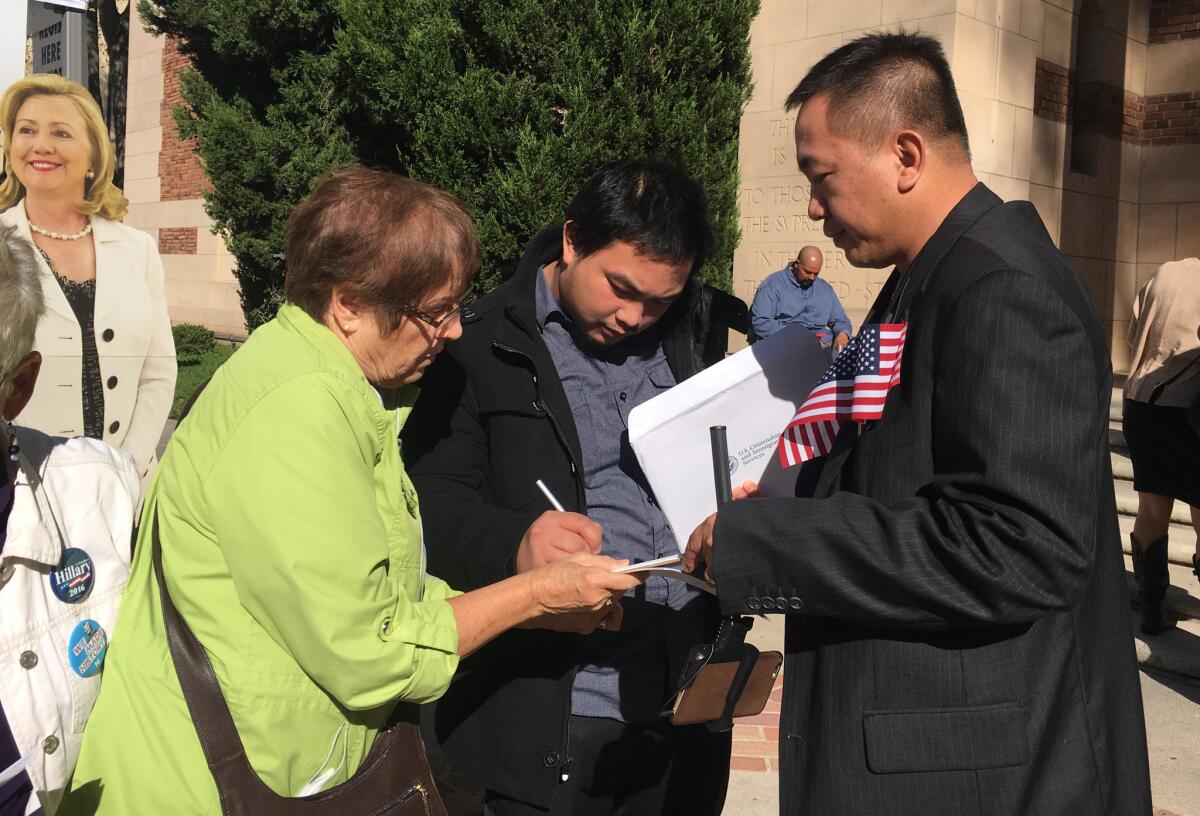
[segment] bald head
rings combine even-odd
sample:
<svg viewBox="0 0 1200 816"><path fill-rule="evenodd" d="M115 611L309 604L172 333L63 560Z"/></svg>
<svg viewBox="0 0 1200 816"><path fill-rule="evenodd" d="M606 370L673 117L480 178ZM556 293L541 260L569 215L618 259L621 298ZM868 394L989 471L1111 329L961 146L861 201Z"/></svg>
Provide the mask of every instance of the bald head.
<svg viewBox="0 0 1200 816"><path fill-rule="evenodd" d="M817 246L805 245L799 252L796 258L789 266L796 279L803 288L808 288L818 276L823 266L823 254Z"/></svg>

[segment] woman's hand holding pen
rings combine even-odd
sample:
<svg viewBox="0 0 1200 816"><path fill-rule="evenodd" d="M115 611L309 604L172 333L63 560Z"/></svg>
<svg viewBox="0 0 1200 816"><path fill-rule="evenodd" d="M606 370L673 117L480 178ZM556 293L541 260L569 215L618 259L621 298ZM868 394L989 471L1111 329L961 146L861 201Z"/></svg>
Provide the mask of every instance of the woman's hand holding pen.
<svg viewBox="0 0 1200 816"><path fill-rule="evenodd" d="M526 531L518 547L516 558L516 571L520 574L557 561L577 553L599 554L601 548L602 532L600 525L577 513L548 511L540 516Z"/></svg>

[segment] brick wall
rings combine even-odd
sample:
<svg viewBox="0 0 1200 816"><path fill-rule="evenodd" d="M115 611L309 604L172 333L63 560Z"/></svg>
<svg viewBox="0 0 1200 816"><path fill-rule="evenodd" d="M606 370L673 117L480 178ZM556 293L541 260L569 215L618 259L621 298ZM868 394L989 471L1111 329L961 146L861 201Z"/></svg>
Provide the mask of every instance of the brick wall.
<svg viewBox="0 0 1200 816"><path fill-rule="evenodd" d="M178 51L176 40L167 36L162 53L163 81L163 98L161 103L160 118L163 129L162 149L158 159L161 182L161 201L182 200L199 198L209 187L195 152L195 139L180 140L172 111L178 105L183 104L180 87L180 72L190 66L189 60Z"/></svg>
<svg viewBox="0 0 1200 816"><path fill-rule="evenodd" d="M1125 138L1126 131L1124 120L1127 113L1133 113L1130 117L1135 122L1139 121L1136 101L1131 105L1128 94L1121 88L1104 81L1072 82L1071 115L1073 125L1079 132L1092 133L1112 138ZM1136 142L1138 127L1128 128L1129 139Z"/></svg>
<svg viewBox="0 0 1200 816"><path fill-rule="evenodd" d="M1036 62L1034 112L1035 116L1058 122L1066 122L1069 108L1071 75L1069 69L1039 58Z"/></svg>
<svg viewBox="0 0 1200 816"><path fill-rule="evenodd" d="M1147 98L1128 91L1124 91L1124 106L1121 129L1121 137L1124 141L1136 144L1144 143L1142 137L1146 112Z"/></svg>
<svg viewBox="0 0 1200 816"><path fill-rule="evenodd" d="M1200 142L1200 91L1185 92L1148 96L1144 98L1145 112L1142 124L1142 144L1161 145Z"/></svg>
<svg viewBox="0 0 1200 816"><path fill-rule="evenodd" d="M1132 144L1157 145L1200 143L1200 91L1186 91L1178 93L1142 96L1103 82L1073 83L1071 70L1039 58L1036 65L1034 112L1036 116L1058 122L1071 122L1085 132L1121 139ZM1199 4L1200 0L1188 0Z"/></svg>
<svg viewBox="0 0 1200 816"><path fill-rule="evenodd" d="M1150 8L1149 43L1153 44L1200 37L1200 0L1151 0Z"/></svg>
<svg viewBox="0 0 1200 816"><path fill-rule="evenodd" d="M194 227L190 228L164 228L158 230L158 245L160 254L196 254L198 230Z"/></svg>

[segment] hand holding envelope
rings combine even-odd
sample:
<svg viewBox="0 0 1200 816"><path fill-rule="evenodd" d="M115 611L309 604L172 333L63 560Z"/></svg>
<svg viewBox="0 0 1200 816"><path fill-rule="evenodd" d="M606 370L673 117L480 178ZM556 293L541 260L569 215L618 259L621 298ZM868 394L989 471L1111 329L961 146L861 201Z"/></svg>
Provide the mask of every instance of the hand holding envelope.
<svg viewBox="0 0 1200 816"><path fill-rule="evenodd" d="M829 365L829 356L803 326L793 325L731 356L633 409L629 418L629 441L677 540L680 552L685 550L690 533L717 509L711 484L713 469L709 435L711 426L726 426L730 481L746 488L745 480L752 479L748 493L733 487L733 498L794 495L798 467L782 468L777 452L779 436Z"/></svg>
<svg viewBox="0 0 1200 816"><path fill-rule="evenodd" d="M713 531L717 514L713 513L704 520L691 534L682 557L682 568L684 572L692 572L700 562L706 564L704 580L715 585L715 577L711 570L712 558ZM734 501L757 497L761 495L757 484L752 481L746 481L733 488L732 495Z"/></svg>

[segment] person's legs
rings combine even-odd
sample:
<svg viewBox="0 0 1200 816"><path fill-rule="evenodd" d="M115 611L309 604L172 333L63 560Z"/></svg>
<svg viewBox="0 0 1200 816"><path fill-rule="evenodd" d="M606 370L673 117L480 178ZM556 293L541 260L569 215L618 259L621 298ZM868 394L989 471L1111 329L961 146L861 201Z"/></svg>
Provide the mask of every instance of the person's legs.
<svg viewBox="0 0 1200 816"><path fill-rule="evenodd" d="M676 811L663 804L671 758L671 744L667 724L641 725L627 724L605 718L571 717L571 740L572 770L577 773L578 784L569 805L554 813L575 816L651 816Z"/></svg>
<svg viewBox="0 0 1200 816"><path fill-rule="evenodd" d="M1134 539L1143 551L1149 544L1167 535L1170 518L1175 499L1170 496L1144 492L1138 492L1138 509L1133 532Z"/></svg>
<svg viewBox="0 0 1200 816"><path fill-rule="evenodd" d="M1131 540L1131 556L1139 592L1142 611L1140 629L1147 634L1157 634L1174 625L1162 609L1162 602L1169 583L1167 540L1170 516L1174 501L1173 497L1139 491L1139 505Z"/></svg>
<svg viewBox="0 0 1200 816"><path fill-rule="evenodd" d="M729 772L731 734L713 734L703 726L674 727L668 724L632 725L605 718L571 716L569 746L572 762L569 780L557 789L550 810L491 794L486 801L486 816L659 816L663 814L686 814L690 816L718 816L723 809Z"/></svg>
<svg viewBox="0 0 1200 816"><path fill-rule="evenodd" d="M663 813L684 813L699 816L719 816L724 807L729 777L732 732L712 733L703 725L672 727L671 748L671 763Z"/></svg>

